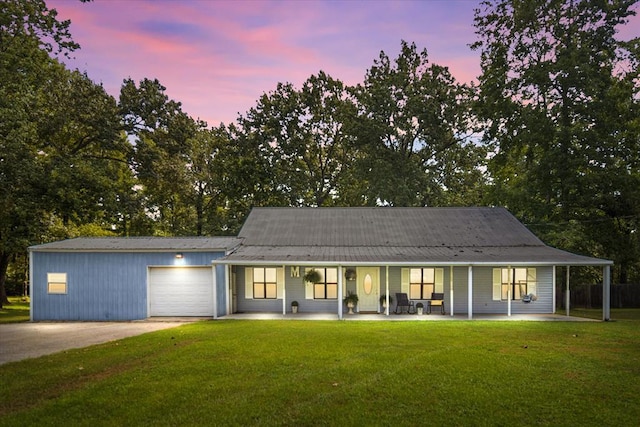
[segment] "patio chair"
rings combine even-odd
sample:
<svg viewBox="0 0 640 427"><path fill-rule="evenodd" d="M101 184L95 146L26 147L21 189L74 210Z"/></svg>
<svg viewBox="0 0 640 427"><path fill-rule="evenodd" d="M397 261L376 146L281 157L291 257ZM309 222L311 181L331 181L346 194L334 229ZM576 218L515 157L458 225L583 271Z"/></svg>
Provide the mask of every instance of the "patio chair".
<svg viewBox="0 0 640 427"><path fill-rule="evenodd" d="M416 312L415 311L414 302L410 301L406 293L396 293L396 305L395 314L401 314L406 307L406 309L408 314L412 314Z"/></svg>
<svg viewBox="0 0 640 427"><path fill-rule="evenodd" d="M441 310L441 314L445 315L445 313L444 293L432 293L431 301L430 299L427 306L427 313L430 314L431 312L431 308L434 306L440 306Z"/></svg>

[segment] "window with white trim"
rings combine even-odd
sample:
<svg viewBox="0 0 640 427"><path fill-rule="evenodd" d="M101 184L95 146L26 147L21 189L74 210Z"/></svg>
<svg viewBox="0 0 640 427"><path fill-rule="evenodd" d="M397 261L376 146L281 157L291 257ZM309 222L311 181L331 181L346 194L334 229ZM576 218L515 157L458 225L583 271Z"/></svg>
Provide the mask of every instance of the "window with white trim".
<svg viewBox="0 0 640 427"><path fill-rule="evenodd" d="M67 294L67 273L47 273L47 292L50 294Z"/></svg>
<svg viewBox="0 0 640 427"><path fill-rule="evenodd" d="M320 282L315 283L313 284L314 294L314 299L337 299L338 295L338 273L337 268L316 268L315 270L319 272L321 277Z"/></svg>
<svg viewBox="0 0 640 427"><path fill-rule="evenodd" d="M409 298L420 300L431 299L432 293L435 292L435 268L411 268L410 275Z"/></svg>
<svg viewBox="0 0 640 427"><path fill-rule="evenodd" d="M257 267L253 269L253 299L277 299L277 269L269 267Z"/></svg>
<svg viewBox="0 0 640 427"><path fill-rule="evenodd" d="M506 301L510 298L512 300L520 300L526 295L530 294L535 295L537 286L536 281L536 268L497 268L493 270L493 300L500 301L498 300Z"/></svg>

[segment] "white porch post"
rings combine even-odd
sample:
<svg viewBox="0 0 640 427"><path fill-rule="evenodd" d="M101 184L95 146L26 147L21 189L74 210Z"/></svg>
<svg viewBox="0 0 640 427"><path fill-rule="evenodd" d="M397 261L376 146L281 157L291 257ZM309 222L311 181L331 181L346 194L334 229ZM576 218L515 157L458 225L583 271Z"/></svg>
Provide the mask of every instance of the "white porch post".
<svg viewBox="0 0 640 427"><path fill-rule="evenodd" d="M508 286L507 297L507 314L509 318L511 315L511 305L512 293L512 289L515 283L514 273L513 272L510 265L509 267L508 265L508 273L510 280L510 285Z"/></svg>
<svg viewBox="0 0 640 427"><path fill-rule="evenodd" d="M556 266L554 265L552 269L552 313L555 314L556 312Z"/></svg>
<svg viewBox="0 0 640 427"><path fill-rule="evenodd" d="M468 268L468 319L472 319L473 317L473 267L470 265Z"/></svg>
<svg viewBox="0 0 640 427"><path fill-rule="evenodd" d="M213 319L217 319L218 318L217 297L217 264L213 262L212 267L212 280L213 302Z"/></svg>
<svg viewBox="0 0 640 427"><path fill-rule="evenodd" d="M570 282L570 266L567 266L566 275L566 295L565 300L566 316L570 316L570 288L569 284Z"/></svg>
<svg viewBox="0 0 640 427"><path fill-rule="evenodd" d="M224 283L225 291L224 293L225 297L226 315L229 315L231 311L230 296L230 271L231 267L232 266L224 264Z"/></svg>
<svg viewBox="0 0 640 427"><path fill-rule="evenodd" d="M343 301L342 303L343 297L343 277L342 266L338 266L338 316L341 321L343 318Z"/></svg>
<svg viewBox="0 0 640 427"><path fill-rule="evenodd" d="M287 302L286 295L286 266L284 265L282 266L283 270L283 282L282 309L282 314L286 316L286 309L287 305L286 300Z"/></svg>
<svg viewBox="0 0 640 427"><path fill-rule="evenodd" d="M386 268L385 289L386 304L385 315L389 316L390 309L389 311L390 305L389 284L389 267L387 264Z"/></svg>
<svg viewBox="0 0 640 427"><path fill-rule="evenodd" d="M453 273L454 269L453 266L450 266L450 316L454 316L454 292L453 285L454 287L453 277Z"/></svg>
<svg viewBox="0 0 640 427"><path fill-rule="evenodd" d="M611 281L610 266L606 264L603 268L603 321L610 321L610 283Z"/></svg>

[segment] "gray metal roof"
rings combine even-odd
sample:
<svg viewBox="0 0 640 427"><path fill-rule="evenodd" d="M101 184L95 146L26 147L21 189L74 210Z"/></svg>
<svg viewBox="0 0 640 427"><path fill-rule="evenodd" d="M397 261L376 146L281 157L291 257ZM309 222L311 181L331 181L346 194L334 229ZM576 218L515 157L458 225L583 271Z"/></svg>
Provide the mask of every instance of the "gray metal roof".
<svg viewBox="0 0 640 427"><path fill-rule="evenodd" d="M288 265L292 264L305 265L399 265L484 265L600 265L611 264L607 261L578 255L547 246L497 247L349 247L303 246L284 247L274 246L243 246L224 258L231 264L243 264Z"/></svg>
<svg viewBox="0 0 640 427"><path fill-rule="evenodd" d="M222 262L245 264L258 262L268 264L286 263L365 264L407 265L416 264L501 264L596 265L612 264L610 261L577 255L547 246L504 208L478 208L254 208L238 235L244 240L242 245L225 258Z"/></svg>
<svg viewBox="0 0 640 427"><path fill-rule="evenodd" d="M291 246L355 246L360 247L383 246L409 247L432 246L528 246L543 245L541 241L504 208L377 208L254 208L238 235L244 239L244 245Z"/></svg>
<svg viewBox="0 0 640 427"><path fill-rule="evenodd" d="M239 245L242 240L235 237L124 237L120 238L108 237L81 237L29 247L30 251L54 251L119 252L162 251L228 251Z"/></svg>

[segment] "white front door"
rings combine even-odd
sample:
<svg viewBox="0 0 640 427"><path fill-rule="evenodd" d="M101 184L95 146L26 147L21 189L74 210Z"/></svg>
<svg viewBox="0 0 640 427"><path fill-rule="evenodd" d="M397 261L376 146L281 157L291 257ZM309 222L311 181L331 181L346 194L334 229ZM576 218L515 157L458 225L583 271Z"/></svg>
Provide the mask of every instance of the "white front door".
<svg viewBox="0 0 640 427"><path fill-rule="evenodd" d="M380 285L379 272L379 267L357 267L357 294L359 298L358 307L359 312L377 312L379 304L379 289Z"/></svg>

